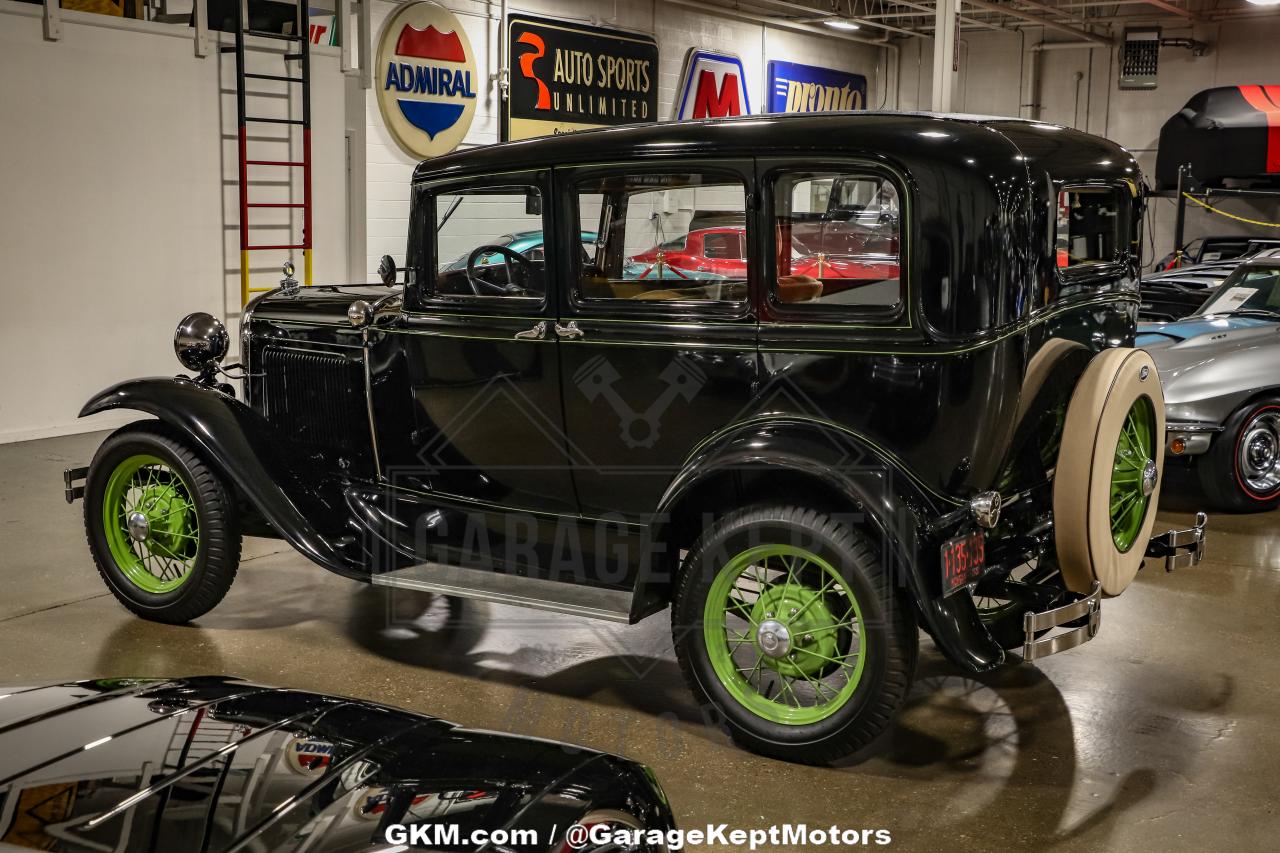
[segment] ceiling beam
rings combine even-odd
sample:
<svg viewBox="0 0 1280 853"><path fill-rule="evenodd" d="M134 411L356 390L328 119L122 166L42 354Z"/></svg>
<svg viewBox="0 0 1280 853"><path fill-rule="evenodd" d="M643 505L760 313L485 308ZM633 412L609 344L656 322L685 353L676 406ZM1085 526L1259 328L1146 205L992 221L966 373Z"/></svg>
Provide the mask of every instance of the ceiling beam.
<svg viewBox="0 0 1280 853"><path fill-rule="evenodd" d="M1067 33L1079 39L1101 45L1110 43L1110 41L1081 29L1027 12L1009 5L993 3L988 0L963 0L963 5L974 8L1001 13L1026 21Z"/></svg>
<svg viewBox="0 0 1280 853"><path fill-rule="evenodd" d="M1143 0L1146 4L1165 11L1185 18L1189 20L1196 21L1200 20L1200 16L1187 9L1177 6L1165 0Z"/></svg>
<svg viewBox="0 0 1280 853"><path fill-rule="evenodd" d="M834 17L839 16L838 12L824 13L824 10L788 0L747 0L751 5L764 6L798 12L803 12L812 16ZM908 0L891 0L898 5L905 6L912 9L919 10L920 16L932 19L935 14L935 7ZM996 25L974 19L969 19L962 17L961 21L982 26L993 30L1004 29ZM881 26L872 22L879 16L863 15L850 16L852 20L866 23L876 26ZM905 30L894 30L906 34L920 36L921 32Z"/></svg>

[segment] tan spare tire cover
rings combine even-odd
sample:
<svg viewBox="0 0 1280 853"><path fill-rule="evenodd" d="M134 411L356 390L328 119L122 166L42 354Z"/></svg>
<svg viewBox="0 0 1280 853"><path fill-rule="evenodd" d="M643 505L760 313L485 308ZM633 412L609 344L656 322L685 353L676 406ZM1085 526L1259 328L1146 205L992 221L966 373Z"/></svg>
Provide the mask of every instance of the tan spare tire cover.
<svg viewBox="0 0 1280 853"><path fill-rule="evenodd" d="M1095 577L1108 597L1122 593L1139 570L1154 521L1163 474L1164 400L1156 365L1144 350L1114 347L1093 357L1073 392L1068 408L1054 478L1053 503L1056 550L1065 585L1074 592L1089 593ZM1144 508L1130 513L1113 527L1113 500L1116 508L1134 507L1145 496ZM1129 493L1136 488L1140 493L1137 498ZM1134 451L1142 445L1144 453Z"/></svg>

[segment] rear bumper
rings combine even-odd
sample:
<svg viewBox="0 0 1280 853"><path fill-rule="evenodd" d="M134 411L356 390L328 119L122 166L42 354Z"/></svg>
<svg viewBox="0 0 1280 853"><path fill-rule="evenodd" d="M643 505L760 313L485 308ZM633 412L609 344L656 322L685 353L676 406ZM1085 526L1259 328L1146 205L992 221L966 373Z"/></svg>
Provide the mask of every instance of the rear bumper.
<svg viewBox="0 0 1280 853"><path fill-rule="evenodd" d="M1032 661L1076 647L1094 638L1100 629L1102 592L1100 583L1095 581L1089 594L1071 603L1040 613L1027 612L1024 616L1024 630L1026 638L1022 651L1023 660ZM1072 630L1035 640L1036 633L1074 623Z"/></svg>
<svg viewBox="0 0 1280 853"><path fill-rule="evenodd" d="M1179 530L1170 530L1149 540L1145 556L1164 559L1166 571L1171 572L1177 569L1198 564L1203 560L1205 548L1205 529L1207 522L1207 514L1198 511L1195 526Z"/></svg>
<svg viewBox="0 0 1280 853"><path fill-rule="evenodd" d="M1033 661L1074 648L1094 638L1100 629L1102 592L1100 584L1095 580L1089 593L1074 601L1056 608L1038 613L1028 612L1023 616L1025 637L1022 653L1024 660ZM1204 559L1206 514L1199 512L1194 527L1178 530L1170 530L1149 540L1145 553L1148 558L1163 559L1166 571L1198 564ZM1061 627L1072 629L1037 639L1037 633Z"/></svg>

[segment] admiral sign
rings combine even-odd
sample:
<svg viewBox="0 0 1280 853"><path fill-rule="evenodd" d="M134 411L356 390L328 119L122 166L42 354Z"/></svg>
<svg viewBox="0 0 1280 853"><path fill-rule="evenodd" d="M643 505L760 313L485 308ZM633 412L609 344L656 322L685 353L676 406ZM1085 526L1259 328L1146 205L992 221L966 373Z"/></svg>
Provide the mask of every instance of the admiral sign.
<svg viewBox="0 0 1280 853"><path fill-rule="evenodd" d="M865 76L833 69L775 60L768 64L768 111L772 113L791 112L816 112L866 109L867 81Z"/></svg>
<svg viewBox="0 0 1280 853"><path fill-rule="evenodd" d="M440 5L430 2L414 2L399 7L388 18L379 37L374 79L379 107L385 124L397 144L408 154L420 160L453 151L466 136L475 113L479 80L471 44L455 16Z"/></svg>
<svg viewBox="0 0 1280 853"><path fill-rule="evenodd" d="M737 55L692 48L687 56L678 99L675 104L674 120L683 120L745 115L751 113L742 61Z"/></svg>
<svg viewBox="0 0 1280 853"><path fill-rule="evenodd" d="M657 46L654 38L621 31L528 16L510 16L508 30L511 70L510 87L503 117L503 139L515 140L576 130L657 120Z"/></svg>

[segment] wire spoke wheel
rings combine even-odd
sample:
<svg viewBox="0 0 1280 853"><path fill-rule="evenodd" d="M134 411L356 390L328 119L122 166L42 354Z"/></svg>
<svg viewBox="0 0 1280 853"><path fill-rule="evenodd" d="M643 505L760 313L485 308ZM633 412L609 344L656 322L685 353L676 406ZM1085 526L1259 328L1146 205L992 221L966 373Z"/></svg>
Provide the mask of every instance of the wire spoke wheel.
<svg viewBox="0 0 1280 853"><path fill-rule="evenodd" d="M1133 403L1124 420L1115 451L1110 484L1109 507L1112 537L1117 549L1123 553L1132 548L1143 526L1150 503L1150 497L1155 486L1156 470L1154 455L1157 443L1155 413L1149 398L1141 397Z"/></svg>
<svg viewBox="0 0 1280 853"><path fill-rule="evenodd" d="M848 582L831 564L809 551L794 546L770 544L751 548L735 556L715 575L703 609L703 634L712 667L720 682L739 703L765 720L790 725L808 725L824 719L843 707L856 692L865 664L865 629L861 608Z"/></svg>
<svg viewBox="0 0 1280 853"><path fill-rule="evenodd" d="M200 547L200 522L191 488L177 471L157 456L138 454L121 459L108 477L102 504L102 524L111 558L128 581L144 592L155 594L173 592L187 581L196 565Z"/></svg>

